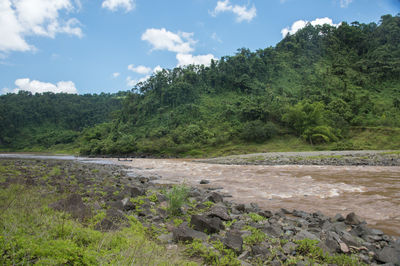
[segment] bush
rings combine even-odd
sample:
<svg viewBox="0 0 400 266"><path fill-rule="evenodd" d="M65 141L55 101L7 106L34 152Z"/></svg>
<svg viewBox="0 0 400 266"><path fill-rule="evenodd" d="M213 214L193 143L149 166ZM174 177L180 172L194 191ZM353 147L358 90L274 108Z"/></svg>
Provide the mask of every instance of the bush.
<svg viewBox="0 0 400 266"><path fill-rule="evenodd" d="M274 123L270 122L265 123L259 120L258 120L247 122L243 125L240 136L243 140L248 141L258 142L262 142L269 139L277 134L278 130L276 125Z"/></svg>
<svg viewBox="0 0 400 266"><path fill-rule="evenodd" d="M167 209L171 216L176 216L181 214L181 209L180 209L188 200L188 194L189 190L186 186L182 185L177 186L173 186L173 187L166 195L168 199L169 204L168 209Z"/></svg>

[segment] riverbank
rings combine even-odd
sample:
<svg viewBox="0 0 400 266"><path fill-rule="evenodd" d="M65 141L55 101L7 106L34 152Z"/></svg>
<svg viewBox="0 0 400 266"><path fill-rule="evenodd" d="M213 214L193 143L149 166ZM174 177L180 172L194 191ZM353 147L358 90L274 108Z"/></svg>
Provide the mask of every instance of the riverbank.
<svg viewBox="0 0 400 266"><path fill-rule="evenodd" d="M36 190L44 197L52 196L53 201L47 203L51 210L62 211L70 215L64 224L69 224L69 219L78 221L83 227L91 230L82 243L82 234L74 231L69 234L53 235L52 241L62 241L66 245L73 244L74 248L65 263L72 262L76 251L85 258L89 253L82 252L93 244L92 234L102 234L100 238L111 232L131 232L142 227L147 239L165 248L163 255L164 262L168 262L169 254L174 253L181 254L179 259L185 259L187 263L195 263L201 260L206 264L235 265L244 264L295 265L299 263L306 265L310 263L349 265L392 263L399 263L400 243L397 238L385 235L382 231L370 228L356 215L328 217L319 212L309 213L298 210L286 210L272 211L261 208L256 204L235 204L211 187L203 188L176 186L157 184L157 176L150 177L137 174L122 166L86 163L63 160L14 160L1 159L1 193L17 185ZM14 232L3 232L3 260L16 259L16 254L32 264L52 254L31 250L15 237ZM14 201L6 200L1 203L8 210L18 208ZM2 225L9 225L9 221L2 215ZM73 239L65 239L72 235L78 236ZM3 230L14 228L5 226ZM67 246L55 246L61 249ZM60 219L60 226L64 225ZM100 264L98 260L93 264Z"/></svg>
<svg viewBox="0 0 400 266"><path fill-rule="evenodd" d="M326 165L343 166L347 165L356 166L400 166L400 151L385 151L362 150L358 151L324 151L302 152L282 152L260 153L241 155L236 155L198 160L202 162L220 164L255 165Z"/></svg>

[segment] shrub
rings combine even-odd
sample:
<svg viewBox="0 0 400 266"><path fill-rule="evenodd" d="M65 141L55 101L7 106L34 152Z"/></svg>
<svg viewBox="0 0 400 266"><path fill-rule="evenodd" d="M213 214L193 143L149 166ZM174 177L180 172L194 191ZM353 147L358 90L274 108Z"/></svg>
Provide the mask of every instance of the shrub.
<svg viewBox="0 0 400 266"><path fill-rule="evenodd" d="M189 190L186 186L182 185L176 185L178 186L173 186L173 188L168 192L166 196L167 196L169 204L168 209L167 209L170 214L170 215L175 216L180 214L181 213L181 209L180 209L188 200L188 194Z"/></svg>

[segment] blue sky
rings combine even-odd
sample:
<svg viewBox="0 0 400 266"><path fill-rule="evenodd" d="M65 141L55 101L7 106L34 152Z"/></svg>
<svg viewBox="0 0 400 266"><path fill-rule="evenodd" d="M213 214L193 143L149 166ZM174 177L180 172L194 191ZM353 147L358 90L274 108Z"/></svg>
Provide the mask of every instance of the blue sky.
<svg viewBox="0 0 400 266"><path fill-rule="evenodd" d="M245 47L254 50L276 45L285 33L293 33L308 22L315 24L327 23L338 26L342 21L350 22L357 21L364 23L379 22L380 16L386 14L395 15L400 12L400 0L188 0L173 1L155 0L0 0L0 93L15 92L22 89L34 92L53 91L53 92L86 93L114 92L131 89L134 84L162 68L170 69L178 65L194 64L208 64L211 58L217 59L226 55L233 55L238 48Z"/></svg>

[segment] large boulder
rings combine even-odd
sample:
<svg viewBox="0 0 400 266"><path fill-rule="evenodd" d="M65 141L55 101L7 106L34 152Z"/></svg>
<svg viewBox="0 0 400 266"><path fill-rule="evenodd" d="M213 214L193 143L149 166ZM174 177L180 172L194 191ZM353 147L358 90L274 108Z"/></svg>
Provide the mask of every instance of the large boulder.
<svg viewBox="0 0 400 266"><path fill-rule="evenodd" d="M380 262L385 263L392 263L395 265L400 265L400 250L398 250L392 247L386 247L381 250L377 252L376 251L375 259Z"/></svg>
<svg viewBox="0 0 400 266"><path fill-rule="evenodd" d="M349 213L346 217L346 218L344 222L349 225L358 225L362 223L362 220L353 212Z"/></svg>
<svg viewBox="0 0 400 266"><path fill-rule="evenodd" d="M233 250L238 254L242 252L243 240L239 232L235 231L228 231L226 234L225 238L222 241L225 246Z"/></svg>
<svg viewBox="0 0 400 266"><path fill-rule="evenodd" d="M227 221L231 220L231 218L228 213L227 207L220 203L218 203L210 208L210 210L205 214L210 217L218 217L223 220Z"/></svg>
<svg viewBox="0 0 400 266"><path fill-rule="evenodd" d="M53 208L54 210L67 212L68 213L75 219L84 220L88 219L92 217L92 213L90 208L83 203L82 198L79 194L73 194L64 199L62 199L56 202L49 205L49 207Z"/></svg>
<svg viewBox="0 0 400 266"><path fill-rule="evenodd" d="M192 215L190 223L193 227L196 230L209 233L209 234L218 233L219 231L224 229L224 226L221 219L217 217L209 217L202 215Z"/></svg>
<svg viewBox="0 0 400 266"><path fill-rule="evenodd" d="M187 223L182 223L179 227L175 228L172 230L173 236L173 240L176 242L180 242L192 241L195 239L200 239L204 241L207 240L207 236L205 233L198 231L191 229L193 228L188 227Z"/></svg>

